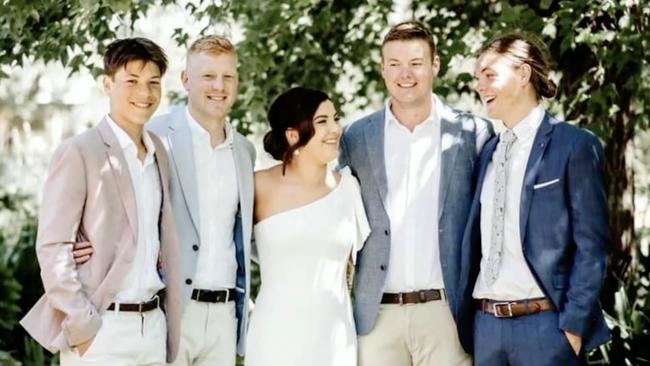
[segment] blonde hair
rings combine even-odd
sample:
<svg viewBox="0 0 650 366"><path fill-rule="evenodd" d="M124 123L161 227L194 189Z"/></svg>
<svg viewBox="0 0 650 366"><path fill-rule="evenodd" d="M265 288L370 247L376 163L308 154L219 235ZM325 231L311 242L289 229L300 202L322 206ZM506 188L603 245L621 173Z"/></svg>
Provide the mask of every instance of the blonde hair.
<svg viewBox="0 0 650 366"><path fill-rule="evenodd" d="M188 50L188 56L192 54L199 53L206 53L214 55L229 54L237 55L236 49L233 45L227 38L219 36L213 35L209 35L201 37L192 43Z"/></svg>

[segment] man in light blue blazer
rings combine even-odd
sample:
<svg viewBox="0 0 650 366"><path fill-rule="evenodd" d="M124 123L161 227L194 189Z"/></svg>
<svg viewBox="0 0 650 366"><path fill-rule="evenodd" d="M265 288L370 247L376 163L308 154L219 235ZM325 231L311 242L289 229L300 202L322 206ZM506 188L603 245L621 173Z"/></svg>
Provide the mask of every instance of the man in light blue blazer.
<svg viewBox="0 0 650 366"><path fill-rule="evenodd" d="M182 74L182 82L188 94L187 107L178 109L155 119L148 125L149 130L160 136L170 157L170 185L171 201L181 246L181 269L184 294L180 351L174 365L235 365L237 352L243 355L250 283L250 245L252 228L254 147L228 123L227 116L236 98L238 89L237 54L232 44L225 37L205 36L194 42L188 50L186 68Z"/></svg>
<svg viewBox="0 0 650 366"><path fill-rule="evenodd" d="M358 255L354 283L354 312L359 340L359 361L361 366L454 366L471 365L470 346L460 342L469 337L459 333L472 329L456 327L462 236L473 193L473 179L474 163L483 144L493 133L488 122L451 108L431 91L440 65L432 35L422 23L409 21L394 26L385 37L382 48L381 72L390 96L384 108L351 124L344 132L340 145L339 166L348 166L360 182L362 196L372 232Z"/></svg>
<svg viewBox="0 0 650 366"><path fill-rule="evenodd" d="M602 148L594 134L551 117L541 105L541 99L555 96L556 87L548 77L549 68L543 44L531 36L513 33L497 37L482 48L475 71L477 89L490 117L503 121L504 129L500 134L486 143L477 164L477 187L462 250L461 292L466 300L461 302L461 324L473 328L474 357L476 366L569 366L582 364L581 355L608 340L609 335L598 300L607 262L608 226Z"/></svg>

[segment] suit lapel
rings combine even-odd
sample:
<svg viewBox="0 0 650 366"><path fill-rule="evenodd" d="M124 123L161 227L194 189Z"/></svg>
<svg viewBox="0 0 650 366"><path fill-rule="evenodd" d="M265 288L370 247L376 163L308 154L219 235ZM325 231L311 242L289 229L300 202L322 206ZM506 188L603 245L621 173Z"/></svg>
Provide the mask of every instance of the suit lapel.
<svg viewBox="0 0 650 366"><path fill-rule="evenodd" d="M369 125L364 130L364 134L368 156L372 173L381 198L384 209L386 209L387 181L384 152L384 129L385 109L383 112L374 115L372 119L368 121Z"/></svg>
<svg viewBox="0 0 650 366"><path fill-rule="evenodd" d="M525 239L525 235L533 193L533 188L539 169L540 164L545 151L548 146L553 126L550 121L550 116L546 112L544 117L535 137L528 161L524 178L522 190L520 212L520 233L522 246Z"/></svg>
<svg viewBox="0 0 650 366"><path fill-rule="evenodd" d="M461 146L462 123L456 119L454 112L444 103L439 103L443 107L438 111L440 118L440 165L439 201L438 210L438 220L442 217L443 212L447 212L444 208L451 178L454 176L452 172L456 165L455 163L456 157Z"/></svg>
<svg viewBox="0 0 650 366"><path fill-rule="evenodd" d="M499 140L500 139L496 136L487 141L483 148L479 162L477 178L476 190L475 191L478 196L480 201L480 192L482 189L488 166L492 159L492 155L493 155Z"/></svg>
<svg viewBox="0 0 650 366"><path fill-rule="evenodd" d="M185 115L186 111L184 107L175 112L177 114L171 118L172 122L169 127L171 130L168 136L170 149L175 169L179 178L182 193L186 203L195 230L198 234L199 223L198 200L195 167L194 163L192 139L191 132Z"/></svg>
<svg viewBox="0 0 650 366"><path fill-rule="evenodd" d="M105 118L97 127L106 147L106 151L107 159L116 181L121 201L125 210L134 240L134 244L137 243L137 205L133 188L132 179L123 151L114 133Z"/></svg>
<svg viewBox="0 0 650 366"><path fill-rule="evenodd" d="M252 194L253 190L253 182L250 175L245 173L252 172L253 168L251 162L250 157L244 147L238 140L239 137L233 129L233 148L233 157L235 165L238 189L240 198L240 207L243 227L249 227L250 225L248 218L252 217L251 209L253 198ZM248 242L247 238L244 238L245 242Z"/></svg>

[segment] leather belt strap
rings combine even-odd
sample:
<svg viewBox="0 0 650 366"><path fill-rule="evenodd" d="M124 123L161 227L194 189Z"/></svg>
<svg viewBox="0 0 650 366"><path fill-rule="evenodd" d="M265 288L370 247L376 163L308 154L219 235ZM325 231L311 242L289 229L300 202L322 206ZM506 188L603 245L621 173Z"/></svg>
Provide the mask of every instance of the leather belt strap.
<svg viewBox="0 0 650 366"><path fill-rule="evenodd" d="M191 299L199 302L218 303L223 303L235 300L235 289L219 290L212 290L194 289L192 292Z"/></svg>
<svg viewBox="0 0 650 366"><path fill-rule="evenodd" d="M539 298L537 299L532 299L512 301L502 301L486 299L479 299L475 300L477 309L493 315L498 318L510 318L538 313L540 312L553 310L554 308L551 302L548 298Z"/></svg>
<svg viewBox="0 0 650 366"><path fill-rule="evenodd" d="M160 300L158 296L156 296L151 300L146 302L138 303L111 303L107 309L109 311L115 310L118 307L118 311L131 312L137 312L141 313L150 311L158 308L160 304Z"/></svg>
<svg viewBox="0 0 650 366"><path fill-rule="evenodd" d="M423 303L440 300L443 298L443 294L444 290L434 289L427 290L423 290L411 292L403 293L384 293L381 300L381 304L412 304Z"/></svg>

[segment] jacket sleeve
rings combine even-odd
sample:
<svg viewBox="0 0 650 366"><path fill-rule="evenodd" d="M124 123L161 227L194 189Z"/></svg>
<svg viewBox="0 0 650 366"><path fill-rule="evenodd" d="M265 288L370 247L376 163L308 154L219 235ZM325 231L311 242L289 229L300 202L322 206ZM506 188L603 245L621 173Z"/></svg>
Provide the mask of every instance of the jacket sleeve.
<svg viewBox="0 0 650 366"><path fill-rule="evenodd" d="M65 314L62 323L63 333L69 346L75 346L93 338L101 325L101 317L89 299L79 280L72 252L73 243L77 240L86 198L86 174L81 153L73 141L69 140L58 148L53 157L43 191L43 198L40 210L36 249L47 300L50 305Z"/></svg>
<svg viewBox="0 0 650 366"><path fill-rule="evenodd" d="M587 333L591 319L591 314L597 309L599 294L605 274L608 248L608 234L607 201L604 180L603 152L600 143L593 135L585 133L575 144L569 161L567 174L568 194L568 207L570 214L573 241L576 246L573 256L573 264L570 274L566 300L562 310L559 315L559 327L564 330L582 336Z"/></svg>

